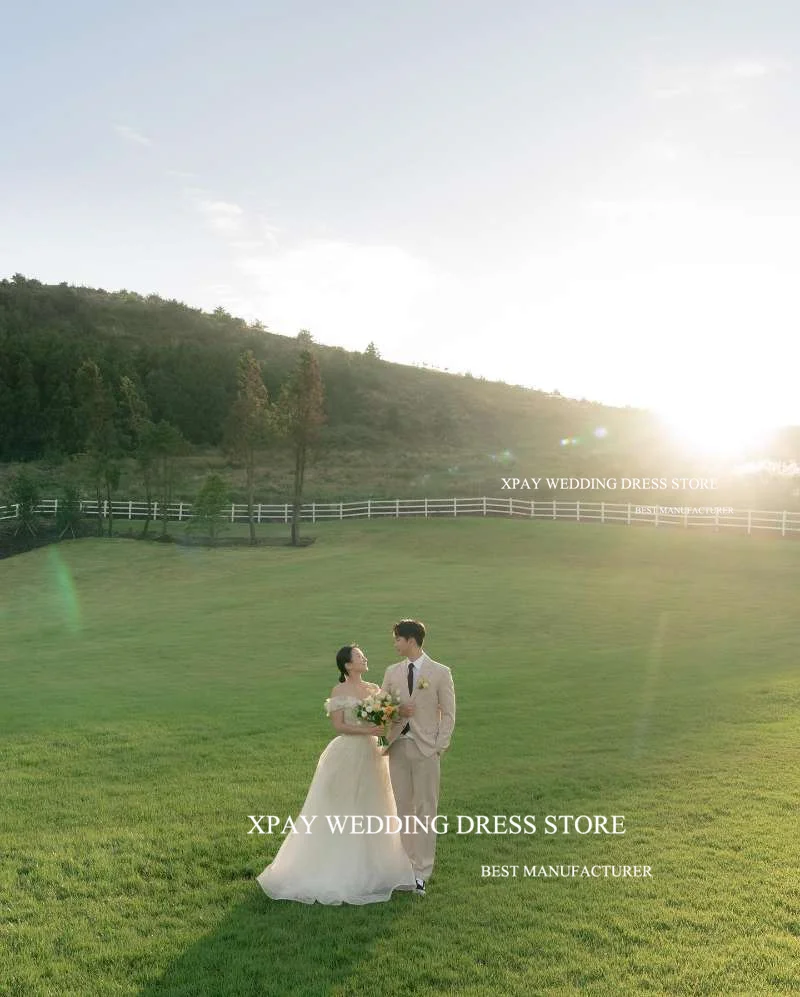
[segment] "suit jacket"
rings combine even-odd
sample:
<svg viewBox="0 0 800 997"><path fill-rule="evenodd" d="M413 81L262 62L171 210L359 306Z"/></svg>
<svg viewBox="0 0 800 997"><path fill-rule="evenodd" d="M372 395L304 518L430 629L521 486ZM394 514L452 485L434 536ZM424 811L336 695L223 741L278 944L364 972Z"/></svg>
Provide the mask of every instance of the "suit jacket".
<svg viewBox="0 0 800 997"><path fill-rule="evenodd" d="M425 656L413 693L409 696L407 680L408 660L402 661L387 667L382 687L382 692L392 692L399 698L401 705L412 703L415 708L414 715L409 718L400 718L393 723L388 735L390 749L407 722L421 753L428 756L445 751L449 746L455 722L455 696L451 670L446 666Z"/></svg>

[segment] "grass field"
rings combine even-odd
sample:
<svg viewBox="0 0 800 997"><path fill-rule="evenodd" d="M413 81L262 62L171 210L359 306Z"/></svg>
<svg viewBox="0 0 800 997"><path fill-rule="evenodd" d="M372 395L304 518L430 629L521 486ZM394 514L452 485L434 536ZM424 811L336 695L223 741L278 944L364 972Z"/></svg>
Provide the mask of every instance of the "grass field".
<svg viewBox="0 0 800 997"><path fill-rule="evenodd" d="M797 833L800 682L800 547L790 541L609 526L460 519L317 524L312 547L205 550L119 540L72 541L0 562L0 853L0 995L31 997L415 994L501 995L780 994L800 989L800 837ZM320 752L333 735L321 706L336 678L334 652L356 638L368 652L373 680L394 660L389 626L404 614L421 617L430 629L426 650L453 668L458 700L457 732L442 765L442 814L534 814L540 833L524 836L442 835L427 898L399 894L387 905L329 908L270 902L254 881L282 839L248 834L250 814L297 814ZM483 865L650 865L653 879L481 877ZM623 813L627 833L616 838L544 835L544 816Z"/></svg>

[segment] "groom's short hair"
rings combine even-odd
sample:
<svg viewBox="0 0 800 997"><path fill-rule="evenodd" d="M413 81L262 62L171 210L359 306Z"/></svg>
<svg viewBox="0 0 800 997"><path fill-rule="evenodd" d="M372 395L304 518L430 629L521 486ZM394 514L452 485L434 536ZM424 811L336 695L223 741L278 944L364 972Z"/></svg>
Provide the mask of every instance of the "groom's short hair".
<svg viewBox="0 0 800 997"><path fill-rule="evenodd" d="M426 634L426 630L424 624L420 621L409 619L404 619L393 625L393 632L395 636L407 639L414 638L419 646L422 647Z"/></svg>

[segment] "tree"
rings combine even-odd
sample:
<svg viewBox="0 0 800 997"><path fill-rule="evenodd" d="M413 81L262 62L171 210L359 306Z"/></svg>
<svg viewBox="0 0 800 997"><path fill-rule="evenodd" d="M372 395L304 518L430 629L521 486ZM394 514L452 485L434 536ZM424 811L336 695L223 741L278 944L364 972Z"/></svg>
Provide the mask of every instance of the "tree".
<svg viewBox="0 0 800 997"><path fill-rule="evenodd" d="M38 522L36 511L41 499L41 487L39 477L37 473L28 468L21 468L9 479L5 499L5 505L17 507L18 521L17 527L14 531L15 535L24 529L32 535L36 535Z"/></svg>
<svg viewBox="0 0 800 997"><path fill-rule="evenodd" d="M222 519L222 512L229 500L228 486L220 475L214 473L208 475L193 505L193 512L190 528L203 527L207 529L212 543L216 541Z"/></svg>
<svg viewBox="0 0 800 997"><path fill-rule="evenodd" d="M116 400L106 384L96 363L86 359L79 369L77 379L78 395L80 402L82 420L86 428L86 443L97 504L98 535L103 536L103 526L101 512L104 492L107 504L108 536L112 535L113 525L112 493L118 487L121 473L119 462L122 455L121 442L116 422L117 410Z"/></svg>
<svg viewBox="0 0 800 997"><path fill-rule="evenodd" d="M150 525L153 505L154 467L157 455L159 440L148 406L131 378L123 375L120 384L120 392L125 423L131 443L133 453L137 463L144 487L146 504L146 515L141 535L146 537Z"/></svg>
<svg viewBox="0 0 800 997"><path fill-rule="evenodd" d="M187 444L179 429L172 424L163 420L150 426L147 431L145 445L153 461L153 484L161 512L161 536L166 538L169 518L169 509L174 497L175 486L178 473L178 458L187 452Z"/></svg>
<svg viewBox="0 0 800 997"><path fill-rule="evenodd" d="M59 539L69 532L73 538L77 538L81 531L83 515L81 509L81 495L79 486L72 482L64 482L61 487L61 497L58 501L56 517L56 528L58 532Z"/></svg>
<svg viewBox="0 0 800 997"><path fill-rule="evenodd" d="M270 403L260 366L252 350L246 350L240 355L238 369L238 387L237 396L230 410L225 434L227 451L245 462L246 474L246 486L250 543L255 545L257 541L255 525L254 500L256 453L267 445L276 428L273 408Z"/></svg>
<svg viewBox="0 0 800 997"><path fill-rule="evenodd" d="M377 360L381 359L381 355L379 351L374 342L375 341L370 341L365 350L365 356L370 359Z"/></svg>
<svg viewBox="0 0 800 997"><path fill-rule="evenodd" d="M19 357L16 373L17 377L15 407L16 411L16 438L18 447L25 459L35 456L37 438L40 434L41 415L40 404L40 395L33 366L29 357L24 354Z"/></svg>
<svg viewBox="0 0 800 997"><path fill-rule="evenodd" d="M294 452L294 477L291 543L297 546L299 538L299 522L306 465L310 447L317 441L320 428L325 423L324 404L324 389L318 362L310 350L302 350L296 366L282 389L278 407L280 425Z"/></svg>
<svg viewBox="0 0 800 997"><path fill-rule="evenodd" d="M305 329L301 329L296 336L297 341L306 349L313 345L313 337L309 330Z"/></svg>

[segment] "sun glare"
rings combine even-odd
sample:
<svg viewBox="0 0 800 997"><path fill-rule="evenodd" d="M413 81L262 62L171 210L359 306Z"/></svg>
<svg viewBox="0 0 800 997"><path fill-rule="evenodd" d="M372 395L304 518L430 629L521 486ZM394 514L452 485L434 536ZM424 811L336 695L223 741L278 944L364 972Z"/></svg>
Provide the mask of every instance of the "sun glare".
<svg viewBox="0 0 800 997"><path fill-rule="evenodd" d="M755 414L751 405L748 412L733 408L727 409L709 404L695 408L682 406L679 411L669 410L658 413L670 436L677 445L694 455L706 457L729 458L742 457L756 449L767 440L770 434L779 424L778 420L765 419L763 414Z"/></svg>

